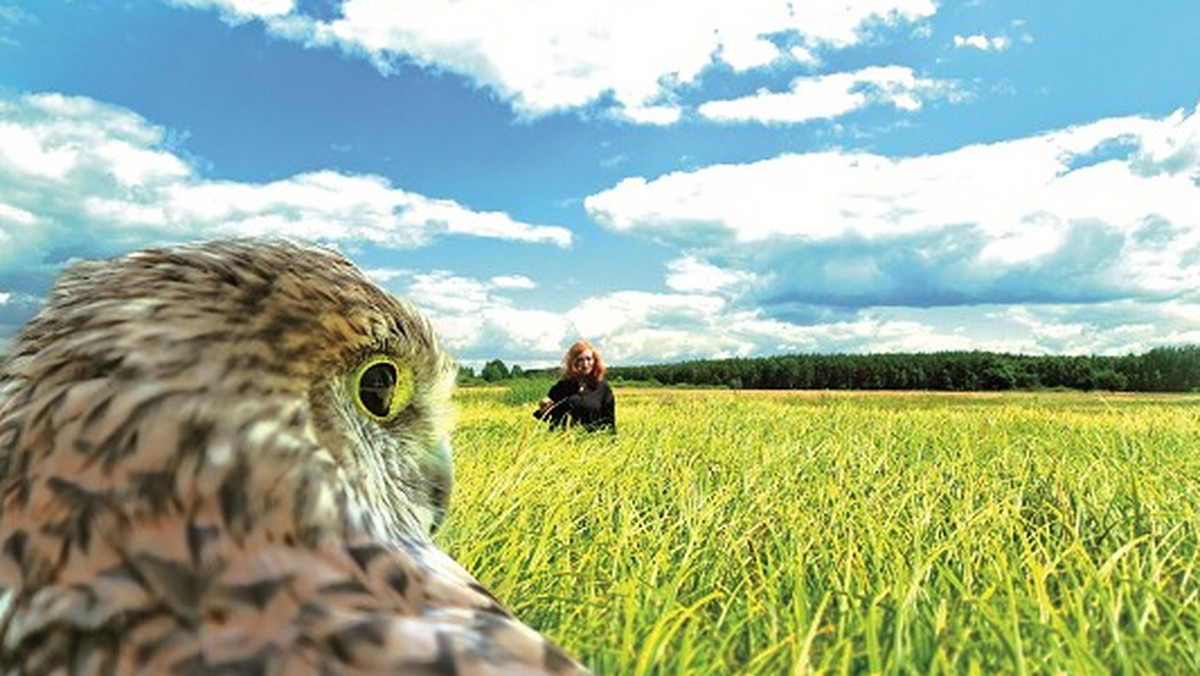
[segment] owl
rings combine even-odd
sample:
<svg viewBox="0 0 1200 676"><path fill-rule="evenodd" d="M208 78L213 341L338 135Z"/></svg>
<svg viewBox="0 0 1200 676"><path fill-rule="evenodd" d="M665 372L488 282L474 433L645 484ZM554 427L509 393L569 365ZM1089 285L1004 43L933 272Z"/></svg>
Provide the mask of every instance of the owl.
<svg viewBox="0 0 1200 676"><path fill-rule="evenodd" d="M496 598L430 541L444 519L452 490L450 394L456 369L417 310L373 285L352 263L331 250L295 241L250 238L148 250L107 261L75 263L59 278L44 307L17 336L0 376L0 674L574 674L586 671L562 650L514 618Z"/></svg>

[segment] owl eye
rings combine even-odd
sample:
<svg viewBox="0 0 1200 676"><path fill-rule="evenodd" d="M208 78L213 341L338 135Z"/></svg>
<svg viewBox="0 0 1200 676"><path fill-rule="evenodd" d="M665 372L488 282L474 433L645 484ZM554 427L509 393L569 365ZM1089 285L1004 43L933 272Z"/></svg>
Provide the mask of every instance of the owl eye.
<svg viewBox="0 0 1200 676"><path fill-rule="evenodd" d="M410 402L413 392L413 375L411 369L400 366L393 360L384 356L377 356L369 359L359 366L354 375L353 385L357 395L356 400L361 410L376 422L388 422L397 416Z"/></svg>

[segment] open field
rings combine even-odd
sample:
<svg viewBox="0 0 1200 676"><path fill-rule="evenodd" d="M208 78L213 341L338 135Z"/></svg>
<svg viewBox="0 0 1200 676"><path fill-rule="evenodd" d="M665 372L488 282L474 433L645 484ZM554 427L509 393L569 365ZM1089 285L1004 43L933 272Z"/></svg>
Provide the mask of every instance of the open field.
<svg viewBox="0 0 1200 676"><path fill-rule="evenodd" d="M777 392L617 389L619 435L543 432L520 393L469 389L459 392L460 426L456 436L458 482L451 519L439 542L523 618L604 674L974 673L1200 673L1200 396Z"/></svg>

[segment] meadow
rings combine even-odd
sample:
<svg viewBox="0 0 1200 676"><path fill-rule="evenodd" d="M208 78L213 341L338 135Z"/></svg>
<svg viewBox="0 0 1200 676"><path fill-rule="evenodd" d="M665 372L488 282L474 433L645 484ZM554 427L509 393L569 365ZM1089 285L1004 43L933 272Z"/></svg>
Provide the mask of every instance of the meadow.
<svg viewBox="0 0 1200 676"><path fill-rule="evenodd" d="M456 395L460 418L455 440L457 480L452 515L438 541L518 614L601 674L1141 674L1200 673L1200 395L857 393L618 389L618 435L544 431L530 415L541 384L517 388L464 388Z"/></svg>

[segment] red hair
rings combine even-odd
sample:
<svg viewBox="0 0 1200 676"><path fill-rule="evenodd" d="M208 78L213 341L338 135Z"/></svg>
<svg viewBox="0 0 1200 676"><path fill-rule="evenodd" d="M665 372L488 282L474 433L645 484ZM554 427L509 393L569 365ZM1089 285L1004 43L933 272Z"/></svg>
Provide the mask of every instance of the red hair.
<svg viewBox="0 0 1200 676"><path fill-rule="evenodd" d="M577 380L584 375L575 368L575 360L586 351L591 351L594 359L593 368L589 378L594 382L598 382L604 379L606 369L599 352L587 341L579 340L569 348L564 358L562 367L563 379Z"/></svg>

